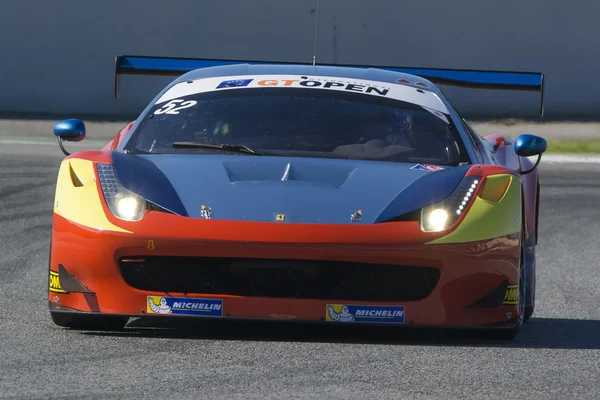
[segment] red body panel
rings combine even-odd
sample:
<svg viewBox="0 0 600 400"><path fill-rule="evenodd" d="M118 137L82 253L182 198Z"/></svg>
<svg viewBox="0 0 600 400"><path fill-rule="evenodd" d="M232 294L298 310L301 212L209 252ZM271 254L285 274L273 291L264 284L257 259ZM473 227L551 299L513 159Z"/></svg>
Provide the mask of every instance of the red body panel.
<svg viewBox="0 0 600 400"><path fill-rule="evenodd" d="M361 305L400 305L405 307L405 323L414 325L457 326L474 326L506 322L508 315L516 315L516 305L504 305L494 308L464 308L480 299L505 281L518 283L519 247L519 235L468 244L436 245L422 244L424 237L417 223L405 222L351 227L353 232L348 231L348 226L321 226L318 231L308 225L197 220L151 211L139 225L135 235L96 231L81 227L55 214L50 268L56 272L58 264L63 264L68 272L95 294L70 293L64 294L49 292L49 302L77 311L132 315L145 315L148 295L166 296L161 292L141 291L127 285L119 270L118 261L123 256L175 255L184 256L334 260L392 264L437 267L441 272L441 278L432 293L423 300L399 303L365 302L349 302ZM223 316L235 318L280 318L313 321L325 320L327 304L347 304L346 299L322 300L197 294L185 296L223 299ZM169 293L169 296L184 297L183 293ZM148 249L149 240L153 240L153 250Z"/></svg>
<svg viewBox="0 0 600 400"><path fill-rule="evenodd" d="M102 150L106 150L113 151L117 149L129 132L133 125L134 125L135 121L133 121L128 124L119 131L114 138L103 147Z"/></svg>

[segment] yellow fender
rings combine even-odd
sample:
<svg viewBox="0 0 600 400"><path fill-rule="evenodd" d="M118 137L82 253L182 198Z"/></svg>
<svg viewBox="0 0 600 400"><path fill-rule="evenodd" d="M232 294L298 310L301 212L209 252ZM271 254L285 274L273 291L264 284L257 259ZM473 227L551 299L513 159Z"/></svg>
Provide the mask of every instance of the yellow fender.
<svg viewBox="0 0 600 400"><path fill-rule="evenodd" d="M59 171L55 195L54 212L68 220L83 226L94 229L127 233L132 233L115 225L108 220L103 209L99 191L96 182L97 178L94 167L94 163L88 160L73 158L62 161Z"/></svg>
<svg viewBox="0 0 600 400"><path fill-rule="evenodd" d="M509 174L500 174L486 177L483 190L475 199L469 210L458 227L447 235L427 243L432 244L464 243L495 238L522 232L522 183L520 178Z"/></svg>

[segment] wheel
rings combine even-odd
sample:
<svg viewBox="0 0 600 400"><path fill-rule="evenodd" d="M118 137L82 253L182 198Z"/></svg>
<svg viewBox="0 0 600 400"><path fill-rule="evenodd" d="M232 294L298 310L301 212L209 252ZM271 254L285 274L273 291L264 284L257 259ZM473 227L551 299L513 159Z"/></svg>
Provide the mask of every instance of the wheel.
<svg viewBox="0 0 600 400"><path fill-rule="evenodd" d="M527 313L526 303L527 285L527 271L525 259L525 245L524 240L521 240L521 252L519 272L519 285L518 310L517 323L514 327L506 329L496 329L486 332L486 337L491 339L504 340L512 340L517 337L525 320ZM522 232L522 239L524 236L524 232Z"/></svg>
<svg viewBox="0 0 600 400"><path fill-rule="evenodd" d="M540 186L539 178L538 176L536 199L537 202L536 207L536 226L526 244L525 250L527 266L528 266L527 277L527 299L524 318L524 322L526 322L530 319L534 312L535 306L536 282L536 249L538 232L539 216Z"/></svg>
<svg viewBox="0 0 600 400"><path fill-rule="evenodd" d="M129 319L128 317L107 316L99 315L88 315L74 314L59 312L50 312L52 320L55 324L61 327L79 330L105 330L114 331L123 329Z"/></svg>
<svg viewBox="0 0 600 400"><path fill-rule="evenodd" d="M532 290L531 297L531 303L526 305L525 308L524 316L523 321L525 323L529 321L532 316L534 312L535 304L535 269L533 269L533 276L528 276L528 280L529 287L528 289ZM530 281L533 280L533 282Z"/></svg>
<svg viewBox="0 0 600 400"><path fill-rule="evenodd" d="M534 304L530 305L525 308L524 323L529 321L534 312Z"/></svg>
<svg viewBox="0 0 600 400"><path fill-rule="evenodd" d="M535 306L536 275L536 266L535 243L535 238L531 239L528 244L525 250L527 266L527 285L526 290L527 296L525 308L524 322L526 322L530 319L534 312ZM533 242L535 244L530 244Z"/></svg>

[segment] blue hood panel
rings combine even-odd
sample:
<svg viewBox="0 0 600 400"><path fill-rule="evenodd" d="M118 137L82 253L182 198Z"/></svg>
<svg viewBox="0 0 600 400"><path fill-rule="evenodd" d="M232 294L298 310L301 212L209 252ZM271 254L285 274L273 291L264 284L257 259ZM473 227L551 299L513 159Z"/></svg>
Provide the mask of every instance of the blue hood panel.
<svg viewBox="0 0 600 400"><path fill-rule="evenodd" d="M158 155L122 155L139 160L128 166L145 164L144 169L154 171L165 178L155 180L161 185L136 185L138 194L148 199L161 199L158 205L171 210L181 203L187 215L194 218L201 218L201 206L211 207L213 219L274 222L277 214L285 214L285 223L351 223L350 216L358 210L362 210L361 224L379 222L384 215L397 216L413 210L425 199L430 204L447 197L458 184L466 171L465 167L452 167L436 172L409 169L415 164L369 161L287 157L213 155L209 154L162 154ZM400 195L416 181L415 190L408 190L410 199ZM147 174L139 174L140 178L152 180ZM127 188L133 183L120 182ZM170 200L165 198L165 193L169 193ZM146 164L153 164L153 168L148 168ZM118 174L119 178L127 174Z"/></svg>
<svg viewBox="0 0 600 400"><path fill-rule="evenodd" d="M123 187L143 197L147 200L167 210L183 216L188 216L187 211L178 196L177 192L173 187L167 178L154 163L144 158L115 151L112 154L113 165L117 179Z"/></svg>
<svg viewBox="0 0 600 400"><path fill-rule="evenodd" d="M419 179L399 194L378 217L375 222L383 222L399 216L403 214L417 210L445 199L451 195L472 165L466 165L452 168L447 168Z"/></svg>

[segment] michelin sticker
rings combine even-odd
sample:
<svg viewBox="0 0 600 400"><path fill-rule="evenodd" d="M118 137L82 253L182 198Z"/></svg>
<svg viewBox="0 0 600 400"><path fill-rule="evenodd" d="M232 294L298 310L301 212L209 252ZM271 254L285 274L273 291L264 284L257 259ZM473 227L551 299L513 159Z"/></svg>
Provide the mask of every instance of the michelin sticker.
<svg viewBox="0 0 600 400"><path fill-rule="evenodd" d="M339 322L359 322L382 323L404 323L404 306L379 306L357 305L333 304L327 304L326 317L326 321Z"/></svg>
<svg viewBox="0 0 600 400"><path fill-rule="evenodd" d="M147 296L147 313L152 314L192 315L214 317L222 317L222 311L223 307L222 300L218 299L184 298L157 296Z"/></svg>

